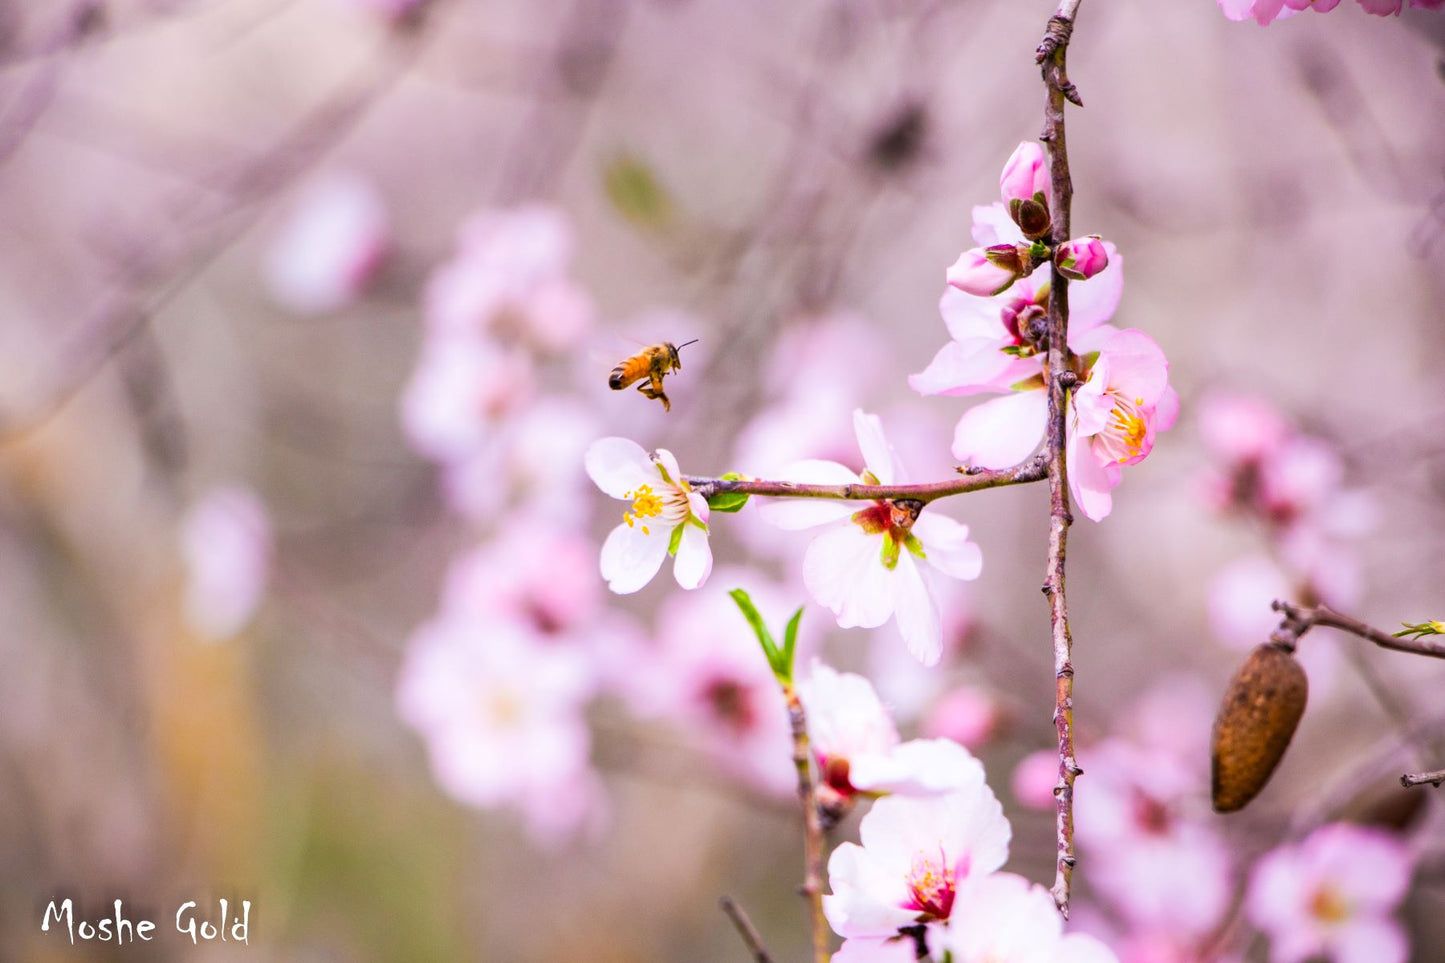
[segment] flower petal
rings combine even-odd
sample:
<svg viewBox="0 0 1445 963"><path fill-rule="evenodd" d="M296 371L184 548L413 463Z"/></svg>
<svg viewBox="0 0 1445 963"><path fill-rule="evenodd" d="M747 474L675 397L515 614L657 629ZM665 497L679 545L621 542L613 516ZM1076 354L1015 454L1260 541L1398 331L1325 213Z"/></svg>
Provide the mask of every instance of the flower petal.
<svg viewBox="0 0 1445 963"><path fill-rule="evenodd" d="M601 575L608 581L610 590L617 594L630 594L639 590L647 584L657 572L666 556L672 530L662 526L653 526L645 531L642 524L627 525L623 524L613 529L604 543L600 557Z"/></svg>
<svg viewBox="0 0 1445 963"><path fill-rule="evenodd" d="M1108 267L1087 281L1071 282L1068 287L1070 337L1076 333L1081 334L1109 320L1117 309L1123 290L1123 258L1112 243L1105 241L1103 245L1108 257Z"/></svg>
<svg viewBox="0 0 1445 963"><path fill-rule="evenodd" d="M969 528L946 515L925 511L915 523L912 531L923 544L926 561L935 568L954 578L962 580L974 580L980 575L982 566L982 554L979 546L968 539Z"/></svg>
<svg viewBox="0 0 1445 963"><path fill-rule="evenodd" d="M822 532L810 543L804 558L804 583L816 600L835 614L840 627L876 627L886 622L893 612L893 599L888 581L889 572L883 566L880 558L882 538L864 533L860 526L845 521Z"/></svg>
<svg viewBox="0 0 1445 963"><path fill-rule="evenodd" d="M1104 464L1094 455L1089 437L1075 434L1069 438L1067 468L1070 485L1074 497L1084 515L1094 521L1100 521L1110 513L1112 508L1111 490L1120 482L1121 468L1115 463Z"/></svg>
<svg viewBox="0 0 1445 963"><path fill-rule="evenodd" d="M802 498L784 497L757 502L759 515L766 521L786 530L800 530L848 518L861 507L857 502L826 498ZM790 481L811 484L839 485L856 484L860 481L858 475L836 462L814 459L795 462L782 470L780 478Z"/></svg>
<svg viewBox="0 0 1445 963"><path fill-rule="evenodd" d="M857 408L853 415L855 433L866 466L883 485L892 484L899 475L897 456L883 432L880 419L876 415L868 414Z"/></svg>
<svg viewBox="0 0 1445 963"><path fill-rule="evenodd" d="M929 591L923 576L910 553L904 550L892 575L894 595L894 613L899 630L910 652L924 665L931 666L939 662L942 652L942 637L941 618L937 602Z"/></svg>
<svg viewBox="0 0 1445 963"><path fill-rule="evenodd" d="M601 438L589 446L584 457L584 465L588 475L603 492L615 498L623 498L643 484L656 483L660 478L647 453L642 447L629 439L617 437Z"/></svg>
<svg viewBox="0 0 1445 963"><path fill-rule="evenodd" d="M696 589L704 583L712 569L712 555L706 531L691 523L684 523L682 539L677 551L674 567L674 575L677 582L683 589Z"/></svg>
<svg viewBox="0 0 1445 963"><path fill-rule="evenodd" d="M984 403L966 411L956 426L952 452L962 462L980 467L1000 469L1010 467L1024 460L1037 448L1043 437L1047 416L1047 395L1042 389L1016 392Z"/></svg>
<svg viewBox="0 0 1445 963"><path fill-rule="evenodd" d="M1006 342L1001 338L972 337L965 340L955 340L945 343L924 371L909 376L908 381L913 390L925 395L967 396L985 392L1006 390L1007 386L1028 375L1027 359L1017 359L999 350ZM1031 367L1037 368L1037 361Z"/></svg>

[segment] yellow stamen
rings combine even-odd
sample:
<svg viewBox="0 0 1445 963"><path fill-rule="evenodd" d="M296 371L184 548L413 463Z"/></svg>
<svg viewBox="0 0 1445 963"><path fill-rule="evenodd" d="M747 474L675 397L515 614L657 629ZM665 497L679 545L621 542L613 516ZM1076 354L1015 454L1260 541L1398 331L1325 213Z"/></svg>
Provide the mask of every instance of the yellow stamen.
<svg viewBox="0 0 1445 963"><path fill-rule="evenodd" d="M633 527L635 520L660 516L663 508L662 499L654 493L650 485L644 484L635 491L624 492L624 497L633 499L632 511L624 513L624 521L629 527ZM649 528L644 523L641 527L644 534L650 534Z"/></svg>

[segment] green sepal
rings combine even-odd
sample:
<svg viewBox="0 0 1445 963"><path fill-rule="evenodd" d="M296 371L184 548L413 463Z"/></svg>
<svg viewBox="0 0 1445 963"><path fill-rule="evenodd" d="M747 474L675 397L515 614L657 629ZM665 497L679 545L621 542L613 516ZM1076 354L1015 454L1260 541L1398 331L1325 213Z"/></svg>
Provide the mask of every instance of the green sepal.
<svg viewBox="0 0 1445 963"><path fill-rule="evenodd" d="M1018 391L1034 390L1041 389L1045 386L1043 374L1036 374L1015 383L1010 386L1011 390Z"/></svg>
<svg viewBox="0 0 1445 963"><path fill-rule="evenodd" d="M749 494L744 492L721 492L708 497L707 500L710 510L726 513L736 513L749 501ZM720 480L727 481L735 481L742 480L742 476L734 471L720 476Z"/></svg>
<svg viewBox="0 0 1445 963"><path fill-rule="evenodd" d="M1421 638L1426 636L1445 635L1445 624L1440 621L1431 621L1419 623L1402 623L1403 629L1392 634L1395 638Z"/></svg>
<svg viewBox="0 0 1445 963"><path fill-rule="evenodd" d="M910 553L921 559L926 559L926 555L923 544L912 532L908 532L905 537L904 545Z"/></svg>
<svg viewBox="0 0 1445 963"><path fill-rule="evenodd" d="M891 534L885 534L880 554L881 561L885 568L891 571L896 567L900 554L900 545Z"/></svg>
<svg viewBox="0 0 1445 963"><path fill-rule="evenodd" d="M668 548L668 555L675 556L682 541L685 525L678 525L671 532Z"/></svg>
<svg viewBox="0 0 1445 963"><path fill-rule="evenodd" d="M1051 255L1050 249L1045 243L1040 240L1034 240L1029 249L1030 257L1036 262L1041 262L1047 260Z"/></svg>

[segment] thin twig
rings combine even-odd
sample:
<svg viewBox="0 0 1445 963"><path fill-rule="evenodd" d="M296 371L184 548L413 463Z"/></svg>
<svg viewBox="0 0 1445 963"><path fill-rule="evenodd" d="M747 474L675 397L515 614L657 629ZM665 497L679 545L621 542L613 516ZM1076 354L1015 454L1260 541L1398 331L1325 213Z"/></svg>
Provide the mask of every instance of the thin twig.
<svg viewBox="0 0 1445 963"><path fill-rule="evenodd" d="M965 470L959 478L930 483L883 485L856 484L832 485L752 479L734 480L694 476L683 478L691 488L706 497L730 493L782 497L827 498L855 500L914 500L926 503L938 498L991 488L1039 481L1047 477L1045 456L1041 454L1011 468L1002 470Z"/></svg>
<svg viewBox="0 0 1445 963"><path fill-rule="evenodd" d="M783 692L787 705L793 744L793 760L797 774L797 789L800 803L804 809L805 831L805 875L802 892L809 903L812 927L814 963L827 963L829 956L829 930L822 903L822 890L824 837L811 771L809 745L805 711L795 687L789 683L784 683Z"/></svg>
<svg viewBox="0 0 1445 963"><path fill-rule="evenodd" d="M762 943L759 935L744 910L730 896L724 896L718 901L722 911L728 916L756 963L772 963L771 957Z"/></svg>
<svg viewBox="0 0 1445 963"><path fill-rule="evenodd" d="M1401 785L1408 788L1429 783L1438 789L1445 781L1445 770L1437 770L1432 772L1414 773L1406 773L1401 776Z"/></svg>
<svg viewBox="0 0 1445 963"><path fill-rule="evenodd" d="M1299 606L1283 600L1275 600L1271 607L1285 616L1281 626L1271 635L1271 640L1292 648L1303 634L1315 626L1337 628L1355 635L1383 648L1435 658L1445 658L1445 636L1429 636L1411 639L1391 635L1323 605L1312 607Z"/></svg>
<svg viewBox="0 0 1445 963"><path fill-rule="evenodd" d="M1066 464L1066 422L1068 395L1076 377L1068 364L1068 314L1067 279L1052 263L1048 312L1048 424L1046 436L1050 498L1050 513L1047 570L1044 588L1049 600L1055 679L1055 704L1053 716L1059 753L1059 778L1055 788L1056 808L1056 873L1051 892L1062 917L1068 918L1072 875L1076 860L1074 849L1073 783L1081 771L1076 761L1074 744L1072 639L1068 619L1065 586L1066 534L1071 521ZM1050 157L1052 242L1054 248L1069 238L1072 189L1065 134L1065 102L1082 104L1077 92L1066 76L1065 57L1079 0L1062 0L1036 53L1046 90L1045 119L1041 140L1047 145Z"/></svg>

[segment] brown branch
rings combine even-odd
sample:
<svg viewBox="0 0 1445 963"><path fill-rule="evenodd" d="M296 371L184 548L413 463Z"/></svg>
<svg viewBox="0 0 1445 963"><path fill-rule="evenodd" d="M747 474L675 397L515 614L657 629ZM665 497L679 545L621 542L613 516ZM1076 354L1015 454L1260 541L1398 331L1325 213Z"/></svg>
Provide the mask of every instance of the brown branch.
<svg viewBox="0 0 1445 963"><path fill-rule="evenodd" d="M1059 778L1056 787L1056 875L1051 891L1061 915L1067 919L1074 863L1073 783L1081 771L1076 762L1074 741L1072 639L1068 621L1065 587L1066 533L1071 522L1066 465L1067 412L1068 392L1077 379L1067 362L1068 301L1067 279L1052 264L1048 313L1048 424L1046 436L1050 503L1047 573L1044 588L1049 603L1055 677L1055 704L1053 716L1059 753ZM1044 129L1040 138L1049 149L1051 186L1050 211L1052 222L1051 247L1056 247L1069 238L1072 189L1065 134L1065 102L1081 105L1079 95L1067 78L1065 59L1079 0L1062 0L1036 53L1046 90Z"/></svg>
<svg viewBox="0 0 1445 963"><path fill-rule="evenodd" d="M734 480L697 476L684 476L689 487L706 497L732 493L778 497L826 498L854 500L914 500L926 503L939 498L1002 486L1040 481L1047 477L1045 456L1041 454L1006 470L961 470L963 477L930 483L886 485L853 484L833 485L751 479Z"/></svg>
<svg viewBox="0 0 1445 963"><path fill-rule="evenodd" d="M1436 658L1445 658L1445 636L1429 636L1411 639L1393 636L1323 605L1312 607L1299 606L1283 600L1275 600L1271 607L1285 616L1281 625L1271 636L1271 640L1292 648L1307 631L1316 626L1335 628L1351 633L1382 648Z"/></svg>
<svg viewBox="0 0 1445 963"><path fill-rule="evenodd" d="M1445 781L1445 770L1437 770L1432 772L1414 773L1406 773L1401 776L1400 782L1405 788L1409 788L1429 783L1438 789Z"/></svg>
<svg viewBox="0 0 1445 963"><path fill-rule="evenodd" d="M744 910L730 896L722 896L719 901L722 911L728 916L756 963L772 963L771 957L762 943L759 935Z"/></svg>
<svg viewBox="0 0 1445 963"><path fill-rule="evenodd" d="M787 705L793 744L793 761L796 769L798 798L804 810L805 828L805 877L801 892L808 901L811 915L814 963L829 963L829 930L822 904L822 891L824 835L811 772L809 745L805 711L795 687L790 683L783 683L783 692Z"/></svg>

